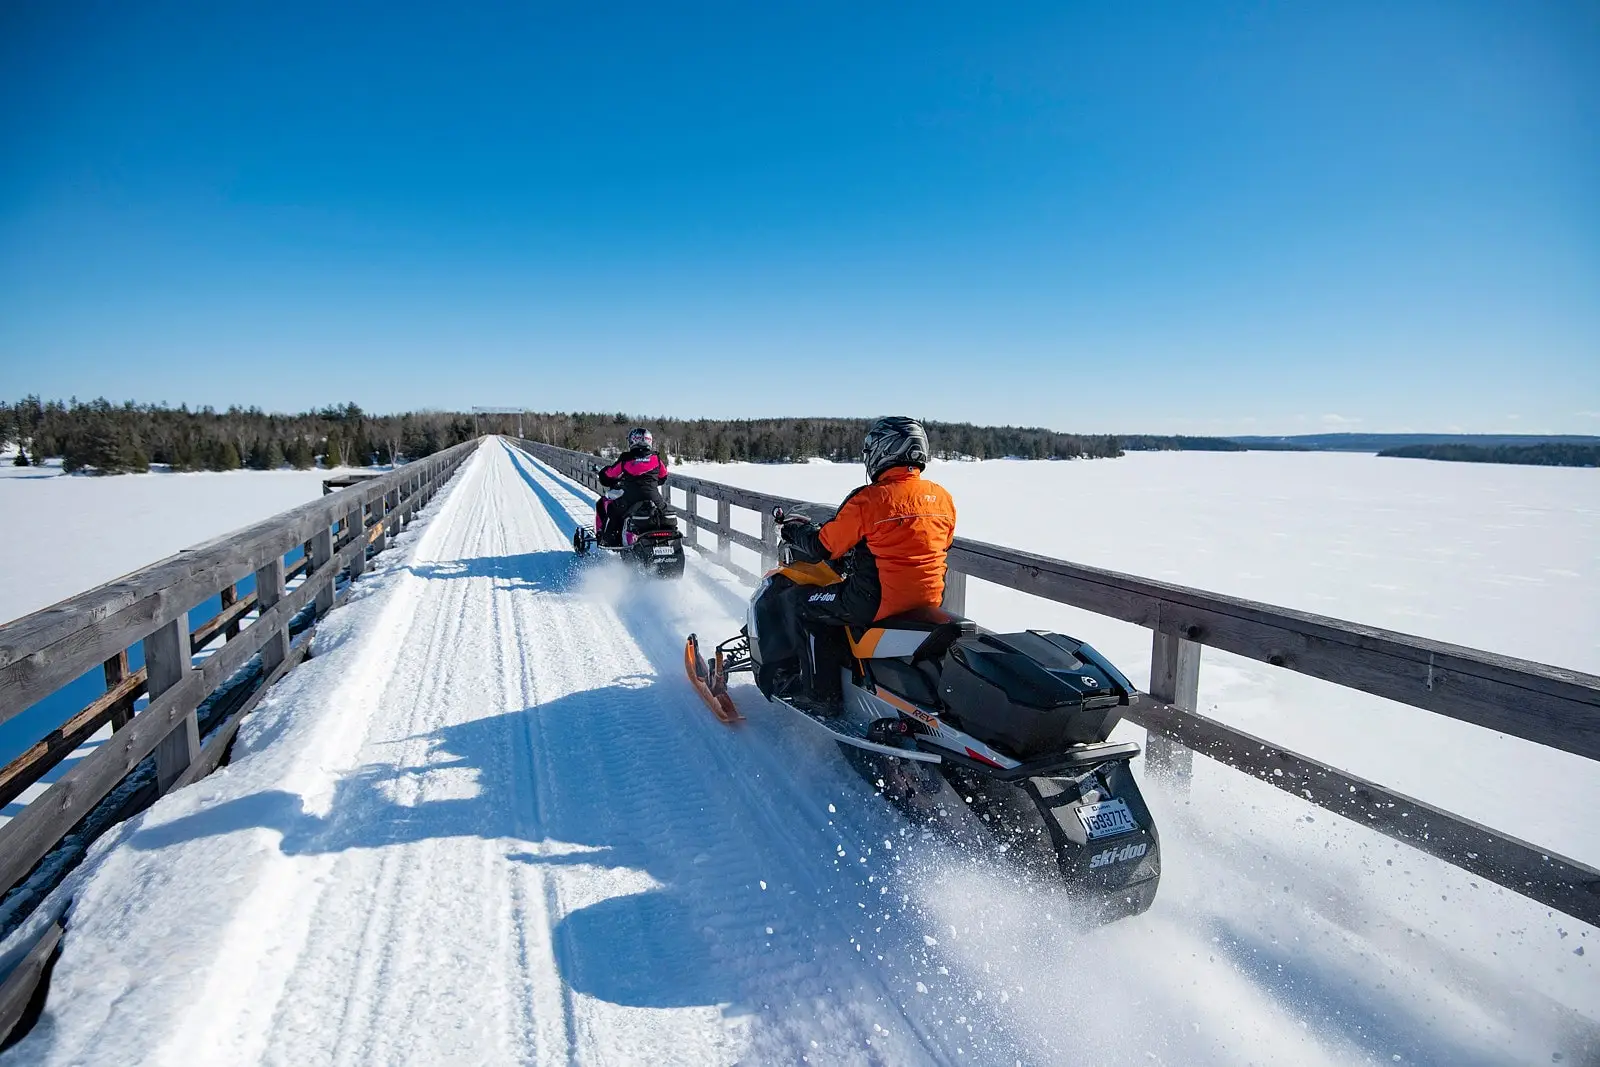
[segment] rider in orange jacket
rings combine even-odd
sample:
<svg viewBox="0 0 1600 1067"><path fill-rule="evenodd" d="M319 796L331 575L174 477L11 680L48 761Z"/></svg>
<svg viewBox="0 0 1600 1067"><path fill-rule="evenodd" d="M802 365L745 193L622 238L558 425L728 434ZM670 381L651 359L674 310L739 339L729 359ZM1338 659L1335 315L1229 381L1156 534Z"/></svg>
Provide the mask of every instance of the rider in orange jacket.
<svg viewBox="0 0 1600 1067"><path fill-rule="evenodd" d="M815 557L834 561L844 575L844 582L824 587L796 587L791 617L801 631L807 622L835 626L861 625L920 608L937 608L943 597L947 554L955 536L956 510L951 495L943 487L921 477L930 455L927 434L917 421L904 417L878 418L866 435L862 454L870 482L847 495L834 518L819 527L805 519L786 520L781 536ZM836 667L801 656L802 670L814 695L831 700L838 685ZM797 648L807 648L803 634L796 633Z"/></svg>

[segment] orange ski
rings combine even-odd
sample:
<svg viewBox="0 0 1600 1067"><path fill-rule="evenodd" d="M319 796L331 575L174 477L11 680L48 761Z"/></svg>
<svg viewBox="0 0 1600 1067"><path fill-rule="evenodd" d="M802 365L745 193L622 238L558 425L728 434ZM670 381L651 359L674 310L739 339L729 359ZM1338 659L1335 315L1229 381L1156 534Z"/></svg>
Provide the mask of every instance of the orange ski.
<svg viewBox="0 0 1600 1067"><path fill-rule="evenodd" d="M692 634L687 639L685 653L686 672L692 685L715 716L724 723L739 723L743 718L726 690L726 680L720 670L720 658L715 668L709 667L699 651L697 637Z"/></svg>

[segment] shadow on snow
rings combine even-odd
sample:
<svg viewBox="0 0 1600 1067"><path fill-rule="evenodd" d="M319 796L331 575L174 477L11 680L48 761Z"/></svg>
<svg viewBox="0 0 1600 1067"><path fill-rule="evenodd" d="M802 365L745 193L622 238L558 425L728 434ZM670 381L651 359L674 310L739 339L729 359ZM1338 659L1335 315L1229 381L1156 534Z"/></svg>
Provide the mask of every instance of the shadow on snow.
<svg viewBox="0 0 1600 1067"><path fill-rule="evenodd" d="M440 838L470 837L507 842L506 861L533 866L582 866L643 872L660 887L638 893L639 875L627 876L628 891L564 916L554 934L555 953L563 975L574 990L615 1003L646 1008L725 1004L738 998L736 983L715 957L759 953L761 936L735 933L724 914L730 898L760 892L728 869L739 864L719 830L702 822L699 813L671 819L677 832L664 833L654 796L677 791L681 782L641 791L633 787L652 770L653 754L637 747L619 752L597 743L595 723L618 723L622 728L597 732L624 738L630 714L660 715L638 682L575 693L540 706L449 726L425 735L429 755L417 765L369 764L342 778L326 818L304 812L299 794L273 790L238 798L133 834L128 843L138 850L156 850L251 829L275 830L285 855L311 855L380 848ZM475 772L477 795L406 803L393 799L413 789L426 793L428 775L451 768ZM544 743L532 746L537 803L516 785L533 736ZM596 773L596 760L639 768L637 775ZM628 812L630 796L642 801L643 811ZM730 935L751 942L740 948L726 943ZM683 766L682 754L661 756Z"/></svg>

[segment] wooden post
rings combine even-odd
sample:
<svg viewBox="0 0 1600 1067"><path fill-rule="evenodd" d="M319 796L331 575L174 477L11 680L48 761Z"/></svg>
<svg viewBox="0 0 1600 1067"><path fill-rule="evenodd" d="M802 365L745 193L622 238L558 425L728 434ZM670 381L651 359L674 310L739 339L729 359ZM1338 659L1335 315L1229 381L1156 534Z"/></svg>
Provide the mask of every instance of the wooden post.
<svg viewBox="0 0 1600 1067"><path fill-rule="evenodd" d="M187 613L181 614L145 638L143 644L148 680L149 697L152 701L182 681L187 672L192 670ZM200 745L196 712L191 708L176 726L155 748L157 788L163 795L199 755Z"/></svg>
<svg viewBox="0 0 1600 1067"><path fill-rule="evenodd" d="M372 543L374 552L379 554L387 548L388 536L387 493L374 500L371 506L372 510L373 524L378 532Z"/></svg>
<svg viewBox="0 0 1600 1067"><path fill-rule="evenodd" d="M946 611L959 616L966 616L967 573L947 567L941 607Z"/></svg>
<svg viewBox="0 0 1600 1067"><path fill-rule="evenodd" d="M280 600L284 591L284 576L285 570L282 557L275 557L255 572L257 603L260 613L264 614ZM289 650L289 639L287 620L281 628L267 638L260 650L263 673L269 675L285 660Z"/></svg>
<svg viewBox="0 0 1600 1067"><path fill-rule="evenodd" d="M1184 711L1194 712L1197 708L1201 645L1157 630L1153 634L1152 661L1149 694L1156 700ZM1187 785L1192 771L1193 751L1163 736L1149 733L1146 742L1146 765L1154 772L1163 773Z"/></svg>
<svg viewBox="0 0 1600 1067"><path fill-rule="evenodd" d="M778 559L778 542L777 523L770 509L762 509L761 514L761 539L763 546L761 557L762 570L766 571L776 566Z"/></svg>
<svg viewBox="0 0 1600 1067"><path fill-rule="evenodd" d="M220 597L221 611L225 612L230 608L237 604L237 583L230 583L221 590ZM224 630L226 640L231 640L239 636L240 628L238 621L233 621Z"/></svg>
<svg viewBox="0 0 1600 1067"><path fill-rule="evenodd" d="M104 675L107 691L113 689L128 677L129 669L128 655L126 649L106 661L103 666ZM132 701L124 701L111 711L111 721L114 731L122 729L132 719Z"/></svg>
<svg viewBox="0 0 1600 1067"><path fill-rule="evenodd" d="M311 571L305 580L321 582L315 596L315 610L318 617L325 615L333 607L335 578L333 574L321 574L333 554L333 539L331 529L321 529L309 543L309 555Z"/></svg>
<svg viewBox="0 0 1600 1067"><path fill-rule="evenodd" d="M685 511L688 518L687 528L685 537L689 546L694 547L698 545L698 536L699 528L696 520L698 516L697 507L698 496L694 490L685 490Z"/></svg>
<svg viewBox="0 0 1600 1067"><path fill-rule="evenodd" d="M366 551L364 515L363 505L357 504L349 513L346 520L346 527L355 537L357 546L349 565L349 573L352 582L364 572L366 564Z"/></svg>
<svg viewBox="0 0 1600 1067"><path fill-rule="evenodd" d="M718 539L717 556L719 561L725 565L731 562L731 539L729 535L731 528L731 503L726 499L720 497L717 501L717 527Z"/></svg>

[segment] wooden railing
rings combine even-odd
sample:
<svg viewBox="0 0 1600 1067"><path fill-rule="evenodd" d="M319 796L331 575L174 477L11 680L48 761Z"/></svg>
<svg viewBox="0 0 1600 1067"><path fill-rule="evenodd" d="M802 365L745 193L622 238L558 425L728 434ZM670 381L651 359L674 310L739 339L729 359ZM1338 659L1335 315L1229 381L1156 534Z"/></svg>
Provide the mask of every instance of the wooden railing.
<svg viewBox="0 0 1600 1067"><path fill-rule="evenodd" d="M152 802L157 796L195 781L220 765L241 721L273 683L309 653L309 639L291 640L342 599L338 578L362 575L370 552L381 552L478 445L473 440L188 550L0 627L0 723L9 720L88 673L103 670L105 692L59 724L0 772L0 799L9 804L109 722L114 732L0 829L0 885L9 915L20 916L49 891L99 832ZM9 1031L18 996L32 989L26 958L0 986L0 1038ZM220 594L221 612L191 630L189 611ZM153 755L153 772L139 789L121 787ZM141 644L145 666L130 672L128 651ZM237 584L252 574L255 588L241 596ZM70 834L74 857L57 855ZM135 702L146 695L149 704L135 713Z"/></svg>
<svg viewBox="0 0 1600 1067"><path fill-rule="evenodd" d="M1587 923L1600 926L1600 870L1417 800L1197 713L1201 648L1210 647L1600 761L1600 677L1284 608L1058 560L959 537L950 554L944 606L963 614L968 580L974 578L1148 628L1152 633L1152 667L1148 691L1124 716L1148 732L1147 755L1150 767L1186 780L1195 751ZM833 514L832 508L672 473L667 486L685 499L674 505L687 524L685 540L697 551L749 579L757 575L730 560L730 545L757 552L766 566L775 559L778 543L772 508L799 511L822 521ZM594 456L524 440L522 448L570 479L595 489ZM760 536L732 528L731 507L753 510L761 515ZM705 500L716 501L716 519L700 513ZM702 545L702 533L715 537L715 547Z"/></svg>

